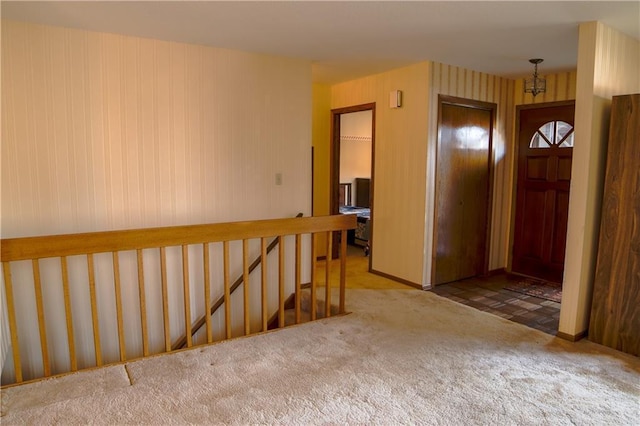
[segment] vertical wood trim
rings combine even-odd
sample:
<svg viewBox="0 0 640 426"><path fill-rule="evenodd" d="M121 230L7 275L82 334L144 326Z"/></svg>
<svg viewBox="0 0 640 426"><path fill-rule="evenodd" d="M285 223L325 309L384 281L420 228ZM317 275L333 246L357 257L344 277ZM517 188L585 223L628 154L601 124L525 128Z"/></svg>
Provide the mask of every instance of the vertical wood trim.
<svg viewBox="0 0 640 426"><path fill-rule="evenodd" d="M146 301L143 262L143 254L141 249L137 249L138 286L139 294L140 315L141 323L141 330L143 349L143 356L147 357L149 354L149 342L147 322Z"/></svg>
<svg viewBox="0 0 640 426"><path fill-rule="evenodd" d="M210 282L210 257L209 244L204 242L203 247L203 255L204 277L204 300L206 331L207 339L207 343L211 343L213 341L213 337L211 315L210 311L211 307Z"/></svg>
<svg viewBox="0 0 640 426"><path fill-rule="evenodd" d="M163 319L164 329L165 351L170 353L171 349L171 339L170 328L169 307L168 288L167 275L166 252L165 247L160 247L161 278L162 292Z"/></svg>
<svg viewBox="0 0 640 426"><path fill-rule="evenodd" d="M317 315L316 304L317 296L316 292L317 282L317 247L318 241L316 233L311 233L311 272L310 307L311 321L316 320Z"/></svg>
<svg viewBox="0 0 640 426"><path fill-rule="evenodd" d="M345 312L346 281L347 242L347 231L342 229L341 234L341 247L340 270L340 279L339 302L339 313L342 314Z"/></svg>
<svg viewBox="0 0 640 426"><path fill-rule="evenodd" d="M325 318L328 318L330 316L331 296L331 287L330 278L332 255L332 246L333 242L331 236L333 232L329 231L327 233L328 247L326 259L325 278Z"/></svg>
<svg viewBox="0 0 640 426"><path fill-rule="evenodd" d="M245 335L249 335L251 333L250 328L250 316L249 295L250 297L249 288L249 248L248 243L250 242L246 239L243 239L242 245L243 251L243 281L244 323L244 331Z"/></svg>
<svg viewBox="0 0 640 426"><path fill-rule="evenodd" d="M95 283L95 271L93 254L89 254L87 255L90 298L94 339L94 345L96 365L101 367L103 363L102 358L101 344L99 326L99 319Z"/></svg>
<svg viewBox="0 0 640 426"><path fill-rule="evenodd" d="M121 286L119 262L119 257L118 252L113 252L112 254L113 260L114 282L116 306L117 322L119 343L120 361L126 361L126 351L124 330L123 321L122 299L121 294Z"/></svg>
<svg viewBox="0 0 640 426"><path fill-rule="evenodd" d="M32 265L34 280L34 289L36 298L36 302L41 349L44 373L45 377L49 377L51 374L48 350L44 309L39 263L38 259L32 259Z"/></svg>
<svg viewBox="0 0 640 426"><path fill-rule="evenodd" d="M298 324L300 323L301 311L301 247L301 234L296 234L295 239L295 323Z"/></svg>
<svg viewBox="0 0 640 426"><path fill-rule="evenodd" d="M18 337L18 333L15 312L15 308L12 283L11 270L9 262L3 262L3 271L7 301L7 309L11 339L12 351L14 366L16 381L18 383L22 383L23 379L20 354Z"/></svg>
<svg viewBox="0 0 640 426"><path fill-rule="evenodd" d="M224 307L225 323L225 338L230 339L232 334L231 331L231 310L230 289L229 266L229 242L224 240L223 245L223 260L224 290L224 301L225 309Z"/></svg>
<svg viewBox="0 0 640 426"><path fill-rule="evenodd" d="M261 256L262 260L261 267L261 303L262 325L262 331L268 331L268 300L267 277L267 265L268 261L267 254L267 245L266 240L263 236L261 239Z"/></svg>
<svg viewBox="0 0 640 426"><path fill-rule="evenodd" d="M188 252L188 245L182 245L182 255L183 285L184 305L184 309L185 331L187 348L192 347L191 311L190 303L190 296Z"/></svg>
<svg viewBox="0 0 640 426"><path fill-rule="evenodd" d="M62 256L60 259L62 272L62 278L64 301L66 321L67 335L68 344L71 368L72 373L73 372L77 371L77 363L75 347L71 301L70 294L68 272L68 268L66 256Z"/></svg>
<svg viewBox="0 0 640 426"><path fill-rule="evenodd" d="M278 301L278 323L280 328L285 326L285 282L285 240L284 236L279 236L279 272Z"/></svg>

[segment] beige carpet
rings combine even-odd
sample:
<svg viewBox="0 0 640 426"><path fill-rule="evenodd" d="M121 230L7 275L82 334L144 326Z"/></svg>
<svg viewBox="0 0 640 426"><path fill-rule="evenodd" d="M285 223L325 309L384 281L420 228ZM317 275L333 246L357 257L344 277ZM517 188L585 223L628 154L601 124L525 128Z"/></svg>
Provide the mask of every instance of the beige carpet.
<svg viewBox="0 0 640 426"><path fill-rule="evenodd" d="M348 306L353 314L174 354L2 390L2 424L243 424L362 424L523 425L527 424L636 425L640 416L640 359L584 341L573 344L419 290L348 290Z"/></svg>

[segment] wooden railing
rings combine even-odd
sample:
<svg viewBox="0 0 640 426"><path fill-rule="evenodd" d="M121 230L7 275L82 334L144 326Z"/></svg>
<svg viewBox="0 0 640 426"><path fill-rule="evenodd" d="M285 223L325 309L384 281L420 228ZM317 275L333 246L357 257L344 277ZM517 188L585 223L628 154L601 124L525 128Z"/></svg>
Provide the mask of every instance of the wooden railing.
<svg viewBox="0 0 640 426"><path fill-rule="evenodd" d="M301 289L303 235L310 235L310 254L307 260L310 268L311 320L317 319L316 240L318 233L326 233L327 241L331 244L330 234L338 230L342 236L341 241L346 242L346 231L356 227L354 215L282 219L130 230L9 239L1 240L1 251L15 383L24 383L22 359L28 354L32 363L33 351L40 351L41 373L37 378L32 371L26 381L79 370L74 330L78 325L74 320L71 297L79 286L88 285L94 360L87 368L116 363L164 352L172 352L176 346L171 340L169 282L167 274L168 247L181 247L181 255L177 261L181 264L182 276L181 290L183 303L185 344L187 348L194 345L191 307L197 297L192 295L195 279L190 277L189 246L200 246L202 251L202 304L206 334L205 344L214 342L210 311L212 306L210 246L214 243L222 243L224 326L221 339L232 338L232 325L230 267L230 242L242 241L243 313L242 318L244 335L268 330L268 290L277 291L280 326L284 326L285 282L285 237L290 236L295 239L294 292L299 296ZM111 253L108 268L112 269L113 279L111 292L114 296L117 329L118 359L109 363L103 359L100 316L101 307L96 296L96 264L104 269L105 258L95 259L100 253ZM65 371L53 370L51 365L50 342L47 336L47 316L56 306L48 306L48 298L43 297L43 287L53 280L61 281L68 367ZM126 312L122 297L123 285L137 285L139 328L142 352L133 357L127 357L124 319L131 317L132 313ZM162 311L164 349L151 353L149 339L147 291L154 286L161 288L161 306L155 308ZM249 241L259 239L262 262L260 288L250 289ZM277 286L268 279L267 262L267 238L275 237L279 240ZM120 263L121 252L134 251L136 256L137 276L134 283L122 283ZM32 306L34 301L16 300L14 293L19 286L32 286L36 311L20 324L15 310L22 309L20 319L28 310L22 304ZM159 283L145 277L145 254L150 250L159 251ZM346 243L342 243L341 252L338 313L345 313ZM261 293L260 330L251 330L250 295L252 291ZM86 276L74 282L78 271L70 275L68 258L86 258ZM60 276L55 278L41 272L41 259L58 258ZM326 317L331 314L330 256L328 254L324 295ZM30 278L23 273L14 281L12 273L13 264L30 262ZM35 332L39 334L39 347L21 347L21 337ZM300 318L300 297L296 297L295 315L297 324Z"/></svg>

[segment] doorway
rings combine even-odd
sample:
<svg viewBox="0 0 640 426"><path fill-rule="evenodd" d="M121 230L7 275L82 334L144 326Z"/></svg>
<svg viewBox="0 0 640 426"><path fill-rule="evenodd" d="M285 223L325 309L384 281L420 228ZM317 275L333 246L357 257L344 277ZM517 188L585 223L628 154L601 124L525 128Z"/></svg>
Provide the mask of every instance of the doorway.
<svg viewBox="0 0 640 426"><path fill-rule="evenodd" d="M436 174L434 252L432 275L432 282L437 285L486 274L488 270L489 223L491 215L492 177L492 135L496 108L495 104L439 95L438 140L436 158Z"/></svg>
<svg viewBox="0 0 640 426"><path fill-rule="evenodd" d="M565 255L570 183L574 132L574 101L567 102L521 106L517 108L518 130L517 136L518 158L516 204L512 261L512 272L556 283L562 283Z"/></svg>
<svg viewBox="0 0 640 426"><path fill-rule="evenodd" d="M348 241L351 247L359 245L363 254L369 255L369 269L373 250L373 191L375 131L375 103L366 104L332 110L331 133L330 210L331 214L355 214L357 218L357 229L348 233ZM338 233L334 233L332 245L332 258L338 258L339 237ZM350 253L355 252L351 248Z"/></svg>

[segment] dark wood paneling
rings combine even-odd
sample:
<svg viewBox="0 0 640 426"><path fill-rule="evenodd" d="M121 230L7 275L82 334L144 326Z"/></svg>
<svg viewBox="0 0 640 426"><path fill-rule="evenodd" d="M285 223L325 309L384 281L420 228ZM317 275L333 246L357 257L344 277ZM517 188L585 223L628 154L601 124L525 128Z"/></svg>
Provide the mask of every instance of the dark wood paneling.
<svg viewBox="0 0 640 426"><path fill-rule="evenodd" d="M605 183L603 199L600 235L589 332L589 340L638 356L640 353L640 94L613 97Z"/></svg>

